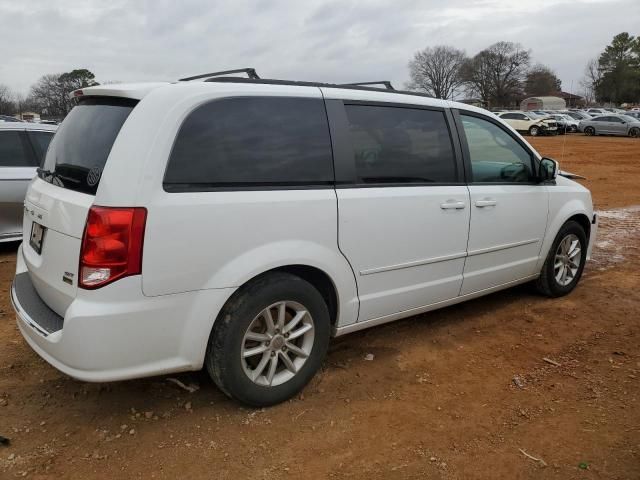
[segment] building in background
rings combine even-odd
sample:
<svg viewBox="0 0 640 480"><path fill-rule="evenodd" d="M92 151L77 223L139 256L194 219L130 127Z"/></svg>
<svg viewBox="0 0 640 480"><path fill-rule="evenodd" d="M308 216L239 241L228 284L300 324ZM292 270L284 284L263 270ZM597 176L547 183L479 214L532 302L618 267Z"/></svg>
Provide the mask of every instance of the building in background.
<svg viewBox="0 0 640 480"><path fill-rule="evenodd" d="M40 119L40 114L39 114L35 112L22 112L17 115L21 120L29 122L40 123L41 117Z"/></svg>
<svg viewBox="0 0 640 480"><path fill-rule="evenodd" d="M536 97L528 97L521 101L520 105L520 109L524 111L531 110L563 110L567 108L567 105L564 99L556 96L540 96Z"/></svg>

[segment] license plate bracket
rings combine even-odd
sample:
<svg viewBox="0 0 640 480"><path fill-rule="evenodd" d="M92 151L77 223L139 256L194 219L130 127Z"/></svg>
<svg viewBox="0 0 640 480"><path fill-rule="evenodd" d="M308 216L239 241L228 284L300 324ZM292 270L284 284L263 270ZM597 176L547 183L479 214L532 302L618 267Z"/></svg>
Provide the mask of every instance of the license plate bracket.
<svg viewBox="0 0 640 480"><path fill-rule="evenodd" d="M33 222L30 237L29 244L38 255L41 255L43 243L46 231L46 227L41 225L36 222Z"/></svg>

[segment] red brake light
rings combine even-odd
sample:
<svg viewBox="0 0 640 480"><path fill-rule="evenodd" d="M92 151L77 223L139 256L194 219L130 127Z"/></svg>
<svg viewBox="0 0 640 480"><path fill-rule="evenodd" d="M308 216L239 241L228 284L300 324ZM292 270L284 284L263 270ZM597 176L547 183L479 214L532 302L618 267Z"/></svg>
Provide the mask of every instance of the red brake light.
<svg viewBox="0 0 640 480"><path fill-rule="evenodd" d="M137 207L124 208L104 207L90 207L81 246L78 284L80 288L89 289L96 289L116 280L127 276L141 274L143 243L147 212L145 208Z"/></svg>

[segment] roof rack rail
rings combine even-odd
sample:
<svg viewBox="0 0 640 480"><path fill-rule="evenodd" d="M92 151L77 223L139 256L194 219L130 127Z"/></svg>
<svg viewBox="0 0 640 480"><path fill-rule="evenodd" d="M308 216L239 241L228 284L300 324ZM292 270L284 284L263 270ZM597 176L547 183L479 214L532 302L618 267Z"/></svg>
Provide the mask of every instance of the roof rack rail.
<svg viewBox="0 0 640 480"><path fill-rule="evenodd" d="M241 68L243 69L238 69L222 71L210 73L203 74L179 79L179 81L188 81L206 78L216 77L218 76L237 73L246 73L249 79L260 79L254 68Z"/></svg>
<svg viewBox="0 0 640 480"><path fill-rule="evenodd" d="M350 86L359 86L380 85L384 85L384 87L388 90L396 90L392 85L390 81L374 81L370 82L365 82L349 83L343 84L341 85Z"/></svg>

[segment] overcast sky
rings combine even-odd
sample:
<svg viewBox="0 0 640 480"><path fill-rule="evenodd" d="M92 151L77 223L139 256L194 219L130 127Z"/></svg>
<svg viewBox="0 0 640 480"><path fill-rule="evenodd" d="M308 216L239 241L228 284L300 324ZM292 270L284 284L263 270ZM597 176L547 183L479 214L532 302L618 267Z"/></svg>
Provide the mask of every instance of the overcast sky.
<svg viewBox="0 0 640 480"><path fill-rule="evenodd" d="M0 83L24 93L42 74L63 72L76 68L87 68L94 72L98 81L126 81L171 80L194 74L241 67L255 67L262 77L333 82L347 82L390 79L397 86L402 86L408 75L407 63L416 50L439 44L448 44L463 49L471 56L498 40L516 41L532 51L533 60L549 66L562 78L564 90L577 89L586 62L599 54L615 34L625 31L640 36L640 0L349 0L327 1L297 0L139 0L0 0Z"/></svg>

